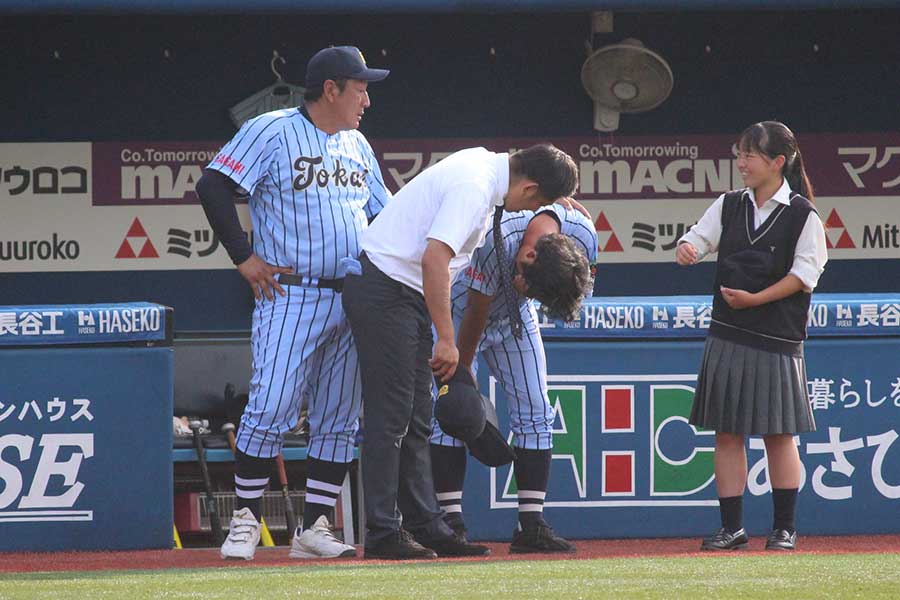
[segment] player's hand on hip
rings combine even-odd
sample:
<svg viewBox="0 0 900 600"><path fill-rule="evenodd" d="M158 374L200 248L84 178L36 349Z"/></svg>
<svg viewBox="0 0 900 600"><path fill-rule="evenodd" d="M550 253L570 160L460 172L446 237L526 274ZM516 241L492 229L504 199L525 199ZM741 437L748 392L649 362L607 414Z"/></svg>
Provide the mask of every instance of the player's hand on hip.
<svg viewBox="0 0 900 600"><path fill-rule="evenodd" d="M582 204L570 197L562 197L557 199L556 203L560 204L567 209L573 209L579 212L589 219L592 219L591 215L589 212Z"/></svg>
<svg viewBox="0 0 900 600"><path fill-rule="evenodd" d="M253 253L247 260L236 266L238 270L250 286L256 299L260 300L263 296L270 301L274 299L273 291L283 296L287 295L277 280L276 274L293 272L293 268L270 265Z"/></svg>
<svg viewBox="0 0 900 600"><path fill-rule="evenodd" d="M454 374L458 365L459 359L459 354L458 349L453 341L441 339L439 338L433 348L433 356L428 363L432 369L434 376L439 380L444 382L450 379Z"/></svg>
<svg viewBox="0 0 900 600"><path fill-rule="evenodd" d="M676 263L683 266L691 265L696 263L698 254L696 248L691 244L687 242L679 243L676 249Z"/></svg>
<svg viewBox="0 0 900 600"><path fill-rule="evenodd" d="M758 305L756 299L756 295L747 291L729 288L720 285L720 290L724 300L732 309L743 309L752 307Z"/></svg>

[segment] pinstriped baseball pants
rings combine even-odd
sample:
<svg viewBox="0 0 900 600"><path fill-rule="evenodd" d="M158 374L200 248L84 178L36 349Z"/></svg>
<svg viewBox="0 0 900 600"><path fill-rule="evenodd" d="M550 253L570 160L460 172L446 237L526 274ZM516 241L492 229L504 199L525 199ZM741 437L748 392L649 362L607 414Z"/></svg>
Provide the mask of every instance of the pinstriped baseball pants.
<svg viewBox="0 0 900 600"><path fill-rule="evenodd" d="M357 353L339 295L335 290L285 285L286 297L276 295L274 301L257 300L252 321L252 340L253 373L250 385L250 398L237 433L237 447L250 456L269 458L276 456L281 449L284 434L296 426L304 400L308 405L310 436L308 455L324 461L346 463L352 461L361 400Z"/></svg>
<svg viewBox="0 0 900 600"><path fill-rule="evenodd" d="M505 395L510 417L510 429L513 434L513 445L517 448L536 450L547 450L553 448L552 435L555 413L548 396L546 358L536 315L532 306L530 319L525 319L523 336L521 340L515 338L508 323L488 329L479 344L478 352L484 359L492 376L497 380ZM444 433L433 418L431 444L460 447L463 443ZM454 325L458 332L462 318L454 318ZM473 369L478 370L476 360Z"/></svg>

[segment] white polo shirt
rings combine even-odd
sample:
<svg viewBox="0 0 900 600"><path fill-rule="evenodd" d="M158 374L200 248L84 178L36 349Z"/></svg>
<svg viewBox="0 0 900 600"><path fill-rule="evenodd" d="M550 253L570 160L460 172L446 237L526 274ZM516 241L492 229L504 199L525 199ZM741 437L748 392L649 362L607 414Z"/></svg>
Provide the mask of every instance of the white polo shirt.
<svg viewBox="0 0 900 600"><path fill-rule="evenodd" d="M484 243L485 236L491 227L495 207L502 204L509 189L509 154L494 153L482 148L460 150L423 171L398 192L363 233L361 246L370 261L389 277L423 293L422 259L428 240L435 239L447 244L454 252L449 265L451 282L455 280L457 273L469 263L472 252Z"/></svg>

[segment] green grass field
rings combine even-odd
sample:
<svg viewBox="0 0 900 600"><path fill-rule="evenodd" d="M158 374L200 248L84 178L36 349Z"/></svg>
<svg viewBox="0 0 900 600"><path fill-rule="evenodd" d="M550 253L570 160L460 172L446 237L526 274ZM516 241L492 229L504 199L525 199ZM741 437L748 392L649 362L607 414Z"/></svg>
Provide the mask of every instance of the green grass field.
<svg viewBox="0 0 900 600"><path fill-rule="evenodd" d="M148 598L274 599L285 598L321 598L331 600L347 598L397 599L532 598L544 600L594 598L762 598L781 597L790 600L832 598L900 598L900 554L803 555L736 555L693 558L651 558L453 563L418 563L399 565L343 565L304 567L144 571L119 571L0 574L0 599L68 599L123 598L137 600Z"/></svg>

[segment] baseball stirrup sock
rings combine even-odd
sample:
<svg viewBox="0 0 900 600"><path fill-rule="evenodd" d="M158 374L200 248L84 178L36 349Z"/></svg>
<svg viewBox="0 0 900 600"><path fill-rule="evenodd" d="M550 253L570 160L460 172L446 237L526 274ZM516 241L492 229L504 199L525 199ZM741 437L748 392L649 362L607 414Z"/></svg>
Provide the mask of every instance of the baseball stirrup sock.
<svg viewBox="0 0 900 600"><path fill-rule="evenodd" d="M252 457L238 450L235 459L235 482L236 508L239 510L246 507L250 509L257 521L261 521L261 499L268 485L269 477L275 462L275 458L264 458Z"/></svg>
<svg viewBox="0 0 900 600"><path fill-rule="evenodd" d="M325 461L313 458L307 458L307 471L306 492L302 528L309 528L313 526L320 516L325 516L329 521L333 522L332 514L346 474L348 469L348 464Z"/></svg>
<svg viewBox="0 0 900 600"><path fill-rule="evenodd" d="M721 522L724 529L730 533L738 531L742 526L742 496L735 496L731 497L719 497Z"/></svg>
<svg viewBox="0 0 900 600"><path fill-rule="evenodd" d="M462 490L454 490L456 491L440 492L436 493L437 499L441 508L449 515L454 513L458 514L462 514Z"/></svg>
<svg viewBox="0 0 900 600"><path fill-rule="evenodd" d="M454 531L465 530L462 512L462 500L467 456L465 447L444 446L430 443L430 450L433 478L437 499L440 506L445 513L444 520Z"/></svg>
<svg viewBox="0 0 900 600"><path fill-rule="evenodd" d="M435 489L438 494L449 492L459 492L461 497L461 491L464 485L465 473L467 458L465 447L455 447L430 444L430 452L432 467L432 473Z"/></svg>
<svg viewBox="0 0 900 600"><path fill-rule="evenodd" d="M552 456L552 450L540 450L516 449L516 459L514 465L514 470L518 491L518 517L523 528L543 521L543 508L549 476L550 463Z"/></svg>
<svg viewBox="0 0 900 600"><path fill-rule="evenodd" d="M797 488L788 488L784 489L772 489L773 498L774 518L773 529L782 529L792 533L795 531L795 515L796 503L798 492Z"/></svg>

